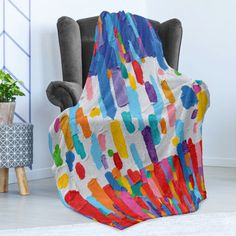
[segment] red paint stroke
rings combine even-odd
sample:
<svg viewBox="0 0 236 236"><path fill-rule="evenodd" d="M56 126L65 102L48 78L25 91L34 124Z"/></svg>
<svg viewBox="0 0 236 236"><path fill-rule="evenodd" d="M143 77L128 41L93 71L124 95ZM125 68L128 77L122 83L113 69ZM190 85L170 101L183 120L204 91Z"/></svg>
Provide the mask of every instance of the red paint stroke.
<svg viewBox="0 0 236 236"><path fill-rule="evenodd" d="M143 76L143 72L141 67L139 63L135 60L133 61L132 62L133 70L134 70L137 82L142 85L144 84Z"/></svg>
<svg viewBox="0 0 236 236"><path fill-rule="evenodd" d="M137 182L142 181L141 177L140 172L136 170L134 171L133 172L130 168L129 170L128 168L127 173L133 183L134 184L139 183Z"/></svg>
<svg viewBox="0 0 236 236"><path fill-rule="evenodd" d="M116 167L120 170L122 169L123 165L122 161L118 153L116 153L118 152L114 153L113 157L113 161L114 161Z"/></svg>
<svg viewBox="0 0 236 236"><path fill-rule="evenodd" d="M108 217L104 215L95 207L88 202L81 196L79 192L74 190L71 190L66 193L65 198L66 203L70 206L75 210L84 215L88 217L96 219L97 221L105 224L112 225L112 220L108 218Z"/></svg>
<svg viewBox="0 0 236 236"><path fill-rule="evenodd" d="M81 163L79 162L77 162L75 168L76 168L76 172L79 177L81 180L85 178L85 169Z"/></svg>

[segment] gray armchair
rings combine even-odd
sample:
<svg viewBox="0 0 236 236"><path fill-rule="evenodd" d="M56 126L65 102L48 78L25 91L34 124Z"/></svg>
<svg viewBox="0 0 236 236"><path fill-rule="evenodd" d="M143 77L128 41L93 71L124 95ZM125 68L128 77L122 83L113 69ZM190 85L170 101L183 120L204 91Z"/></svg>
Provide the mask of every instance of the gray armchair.
<svg viewBox="0 0 236 236"><path fill-rule="evenodd" d="M60 107L61 111L62 111L69 107L76 105L80 97L83 87L85 83L91 60L93 51L94 35L96 25L98 16L84 19L76 21L68 17L62 17L58 19L57 25L61 56L63 77L63 81L54 81L50 83L46 91L49 101L53 104ZM158 21L149 20L158 34L162 42L165 57L169 65L173 68L178 70L179 55L182 36L182 29L181 22L177 19L172 19L160 24Z"/></svg>

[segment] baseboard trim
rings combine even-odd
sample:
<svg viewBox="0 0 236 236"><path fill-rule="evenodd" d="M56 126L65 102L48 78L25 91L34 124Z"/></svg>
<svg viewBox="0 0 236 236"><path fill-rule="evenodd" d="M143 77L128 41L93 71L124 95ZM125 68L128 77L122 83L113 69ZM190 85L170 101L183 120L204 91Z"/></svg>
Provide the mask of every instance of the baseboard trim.
<svg viewBox="0 0 236 236"><path fill-rule="evenodd" d="M236 167L236 159L228 158L211 158L213 157L209 158L203 157L203 164L206 166L224 167Z"/></svg>
<svg viewBox="0 0 236 236"><path fill-rule="evenodd" d="M46 168L34 169L30 170L29 168L25 168L26 173L28 182L29 181L32 180L36 180L41 179L53 177L53 173L51 169L52 168ZM13 167L10 171L9 176L9 183L17 183L17 181L14 169Z"/></svg>

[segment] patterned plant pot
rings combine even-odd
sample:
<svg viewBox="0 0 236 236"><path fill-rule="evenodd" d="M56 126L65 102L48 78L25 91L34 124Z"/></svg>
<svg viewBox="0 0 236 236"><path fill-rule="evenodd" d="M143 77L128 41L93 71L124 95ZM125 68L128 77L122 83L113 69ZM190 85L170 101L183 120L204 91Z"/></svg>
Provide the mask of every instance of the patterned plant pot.
<svg viewBox="0 0 236 236"><path fill-rule="evenodd" d="M30 166L31 167L33 160L33 125L31 124L19 123L13 123L15 124L7 125L0 125L0 168L5 168Z"/></svg>
<svg viewBox="0 0 236 236"><path fill-rule="evenodd" d="M5 124L11 124L13 121L15 109L15 102L8 102L4 103L0 103L0 125Z"/></svg>

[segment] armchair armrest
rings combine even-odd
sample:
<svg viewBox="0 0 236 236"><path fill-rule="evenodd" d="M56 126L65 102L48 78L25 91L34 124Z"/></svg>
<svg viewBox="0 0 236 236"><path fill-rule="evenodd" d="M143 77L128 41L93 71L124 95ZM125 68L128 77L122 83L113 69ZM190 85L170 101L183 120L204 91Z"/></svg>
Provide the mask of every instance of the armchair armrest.
<svg viewBox="0 0 236 236"><path fill-rule="evenodd" d="M46 92L48 98L51 103L61 108L61 112L62 111L77 104L81 95L83 89L82 88L79 84L74 82L60 81L54 81L49 84L47 89Z"/></svg>
<svg viewBox="0 0 236 236"><path fill-rule="evenodd" d="M181 42L182 40L182 34L183 32L181 22L177 19L172 19L165 22L161 23L158 29L158 33L162 42L163 49L165 58L167 62L172 68L177 69L178 69L179 58Z"/></svg>

